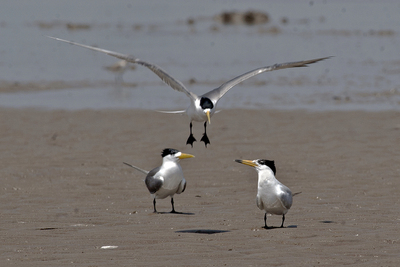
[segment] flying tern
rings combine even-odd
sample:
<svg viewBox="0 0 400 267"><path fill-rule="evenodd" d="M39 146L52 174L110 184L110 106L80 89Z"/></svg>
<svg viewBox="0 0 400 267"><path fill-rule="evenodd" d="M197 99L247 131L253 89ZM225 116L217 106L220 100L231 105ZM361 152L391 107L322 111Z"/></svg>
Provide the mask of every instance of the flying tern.
<svg viewBox="0 0 400 267"><path fill-rule="evenodd" d="M258 190L256 200L257 205L259 209L265 211L264 220L264 228L269 229L266 222L267 218L267 214L282 215L282 223L280 227L282 228L284 224L285 218L285 214L288 212L292 205L292 196L300 193L292 194L291 190L280 182L275 178L276 172L274 161L264 159L248 160L241 160L237 159L236 162L244 164L253 167L257 170L258 174Z"/></svg>
<svg viewBox="0 0 400 267"><path fill-rule="evenodd" d="M169 196L171 197L171 201L172 209L171 213L176 213L174 206L174 202L173 198L175 194L179 194L185 191L186 185L186 181L183 175L183 172L179 162L180 159L191 158L195 156L189 154L183 153L175 149L167 148L163 150L161 155L163 159L162 165L150 171L147 171L133 165L123 162L127 165L145 174L146 174L145 183L147 188L154 198L153 201L154 213L157 213L156 206L156 199L163 199Z"/></svg>
<svg viewBox="0 0 400 267"><path fill-rule="evenodd" d="M236 77L226 82L220 86L202 95L198 96L192 92L189 91L181 82L170 75L157 65L147 62L130 55L127 55L116 52L95 47L74 42L54 37L48 36L48 37L56 40L83 47L92 50L104 53L131 63L135 63L146 67L152 71L174 90L185 93L190 98L190 104L186 110L166 112L164 113L185 113L188 115L190 122L190 134L187 140L186 144L190 144L193 148L193 144L196 140L192 133L192 121L204 122L204 133L200 141L204 142L206 147L210 142L206 131L207 121L210 125L211 118L215 112L217 104L224 94L228 92L234 86L254 76L265 72L288 68L301 67L306 67L311 64L331 57L326 57L301 61L276 64L270 66L262 67L252 70Z"/></svg>

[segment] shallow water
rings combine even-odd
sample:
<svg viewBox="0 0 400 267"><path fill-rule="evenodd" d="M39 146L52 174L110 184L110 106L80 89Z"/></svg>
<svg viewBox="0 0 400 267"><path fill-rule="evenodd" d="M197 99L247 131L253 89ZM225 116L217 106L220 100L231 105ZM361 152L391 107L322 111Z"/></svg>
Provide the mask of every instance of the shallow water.
<svg viewBox="0 0 400 267"><path fill-rule="evenodd" d="M103 68L117 61L112 57L48 39L46 35L54 36L129 54L157 64L175 77L183 81L190 91L201 94L240 74L255 68L277 63L329 56L335 57L304 68L283 70L259 75L232 89L219 103L219 108L251 108L326 110L400 110L400 60L397 56L400 38L398 29L400 5L397 1L283 1L249 1L245 3L233 1L171 1L166 4L155 4L151 1L98 1L94 2L66 1L59 3L48 1L10 1L4 4L0 24L2 35L0 42L0 107L38 107L56 109L101 109L105 108L166 109L181 109L187 106L186 95L172 91L147 69L139 66L136 70L125 73L123 86L113 85L114 75ZM225 25L213 17L225 11L243 12L253 10L269 14L269 23L257 25ZM44 90L34 89L55 81L67 84L63 89L48 87ZM67 86L80 82L86 83L85 87ZM21 87L9 89L9 83L18 83Z"/></svg>

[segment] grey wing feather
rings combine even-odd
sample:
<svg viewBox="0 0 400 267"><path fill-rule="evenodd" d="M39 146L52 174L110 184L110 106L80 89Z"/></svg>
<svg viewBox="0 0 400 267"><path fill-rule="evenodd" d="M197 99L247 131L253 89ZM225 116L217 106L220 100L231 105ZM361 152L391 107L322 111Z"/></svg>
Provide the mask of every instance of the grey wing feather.
<svg viewBox="0 0 400 267"><path fill-rule="evenodd" d="M186 187L186 182L184 178L180 183L179 185L176 193L179 194L180 194L185 191Z"/></svg>
<svg viewBox="0 0 400 267"><path fill-rule="evenodd" d="M178 80L174 78L167 73L157 65L146 62L139 59L135 59L135 63L142 65L148 68L161 78L163 82L170 86L172 89L185 93L190 99L195 100L197 99L197 95L187 90L185 86Z"/></svg>
<svg viewBox="0 0 400 267"><path fill-rule="evenodd" d="M285 186L282 186L281 191L282 189L282 193L280 197L278 198L287 209L291 209L290 208L292 205L292 193L290 189Z"/></svg>
<svg viewBox="0 0 400 267"><path fill-rule="evenodd" d="M183 114L187 111L185 110L170 111L166 111L156 110L157 112L171 114Z"/></svg>
<svg viewBox="0 0 400 267"><path fill-rule="evenodd" d="M159 179L154 177L154 176L160 169L160 167L157 167L149 172L146 177L145 182L146 185L150 193L153 194L157 192L162 186L163 184L162 180Z"/></svg>
<svg viewBox="0 0 400 267"><path fill-rule="evenodd" d="M95 47L82 44L54 37L46 36L52 39L64 42L86 48L92 50L104 53L111 56L128 61L128 62L133 63L139 64L146 67L152 71L158 76L168 85L173 89L184 93L193 100L197 99L197 95L187 90L185 86L178 80L174 78L167 73L157 65L146 62L129 55L125 55L120 53L108 50Z"/></svg>
<svg viewBox="0 0 400 267"><path fill-rule="evenodd" d="M243 74L223 84L219 87L203 95L204 96L209 98L213 100L218 100L233 87L238 84L256 75L260 74L264 72L272 71L282 69L298 67L306 67L310 64L330 58L331 57L326 57L322 58L315 59L302 61L292 62L277 64L270 66L258 68Z"/></svg>

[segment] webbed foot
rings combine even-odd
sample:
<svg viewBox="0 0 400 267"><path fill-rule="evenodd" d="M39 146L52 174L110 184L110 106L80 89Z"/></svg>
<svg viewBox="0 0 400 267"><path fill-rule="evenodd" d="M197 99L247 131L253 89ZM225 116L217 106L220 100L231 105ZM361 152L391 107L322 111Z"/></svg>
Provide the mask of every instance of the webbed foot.
<svg viewBox="0 0 400 267"><path fill-rule="evenodd" d="M196 140L197 141L194 137L193 134L190 134L187 140L186 144L190 144L193 148L193 144Z"/></svg>
<svg viewBox="0 0 400 267"><path fill-rule="evenodd" d="M209 139L206 133L204 133L203 136L200 141L205 143L206 148L208 143L209 145L210 143Z"/></svg>

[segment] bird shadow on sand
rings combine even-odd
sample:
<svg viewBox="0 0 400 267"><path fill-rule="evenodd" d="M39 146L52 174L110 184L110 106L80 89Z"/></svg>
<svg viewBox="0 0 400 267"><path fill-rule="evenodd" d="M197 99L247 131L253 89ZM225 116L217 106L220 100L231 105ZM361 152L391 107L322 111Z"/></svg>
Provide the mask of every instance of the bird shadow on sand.
<svg viewBox="0 0 400 267"><path fill-rule="evenodd" d="M222 233L231 232L227 230L223 230L207 229L192 229L190 230L183 230L175 231L175 233L187 233L204 234L213 234Z"/></svg>
<svg viewBox="0 0 400 267"><path fill-rule="evenodd" d="M288 225L290 226L280 227L281 226L277 227L273 226L268 226L266 229L263 225L261 228L267 230L281 229L292 228L297 228L297 225Z"/></svg>
<svg viewBox="0 0 400 267"><path fill-rule="evenodd" d="M195 213L187 212L155 212L152 214L165 214L180 215L195 215Z"/></svg>

